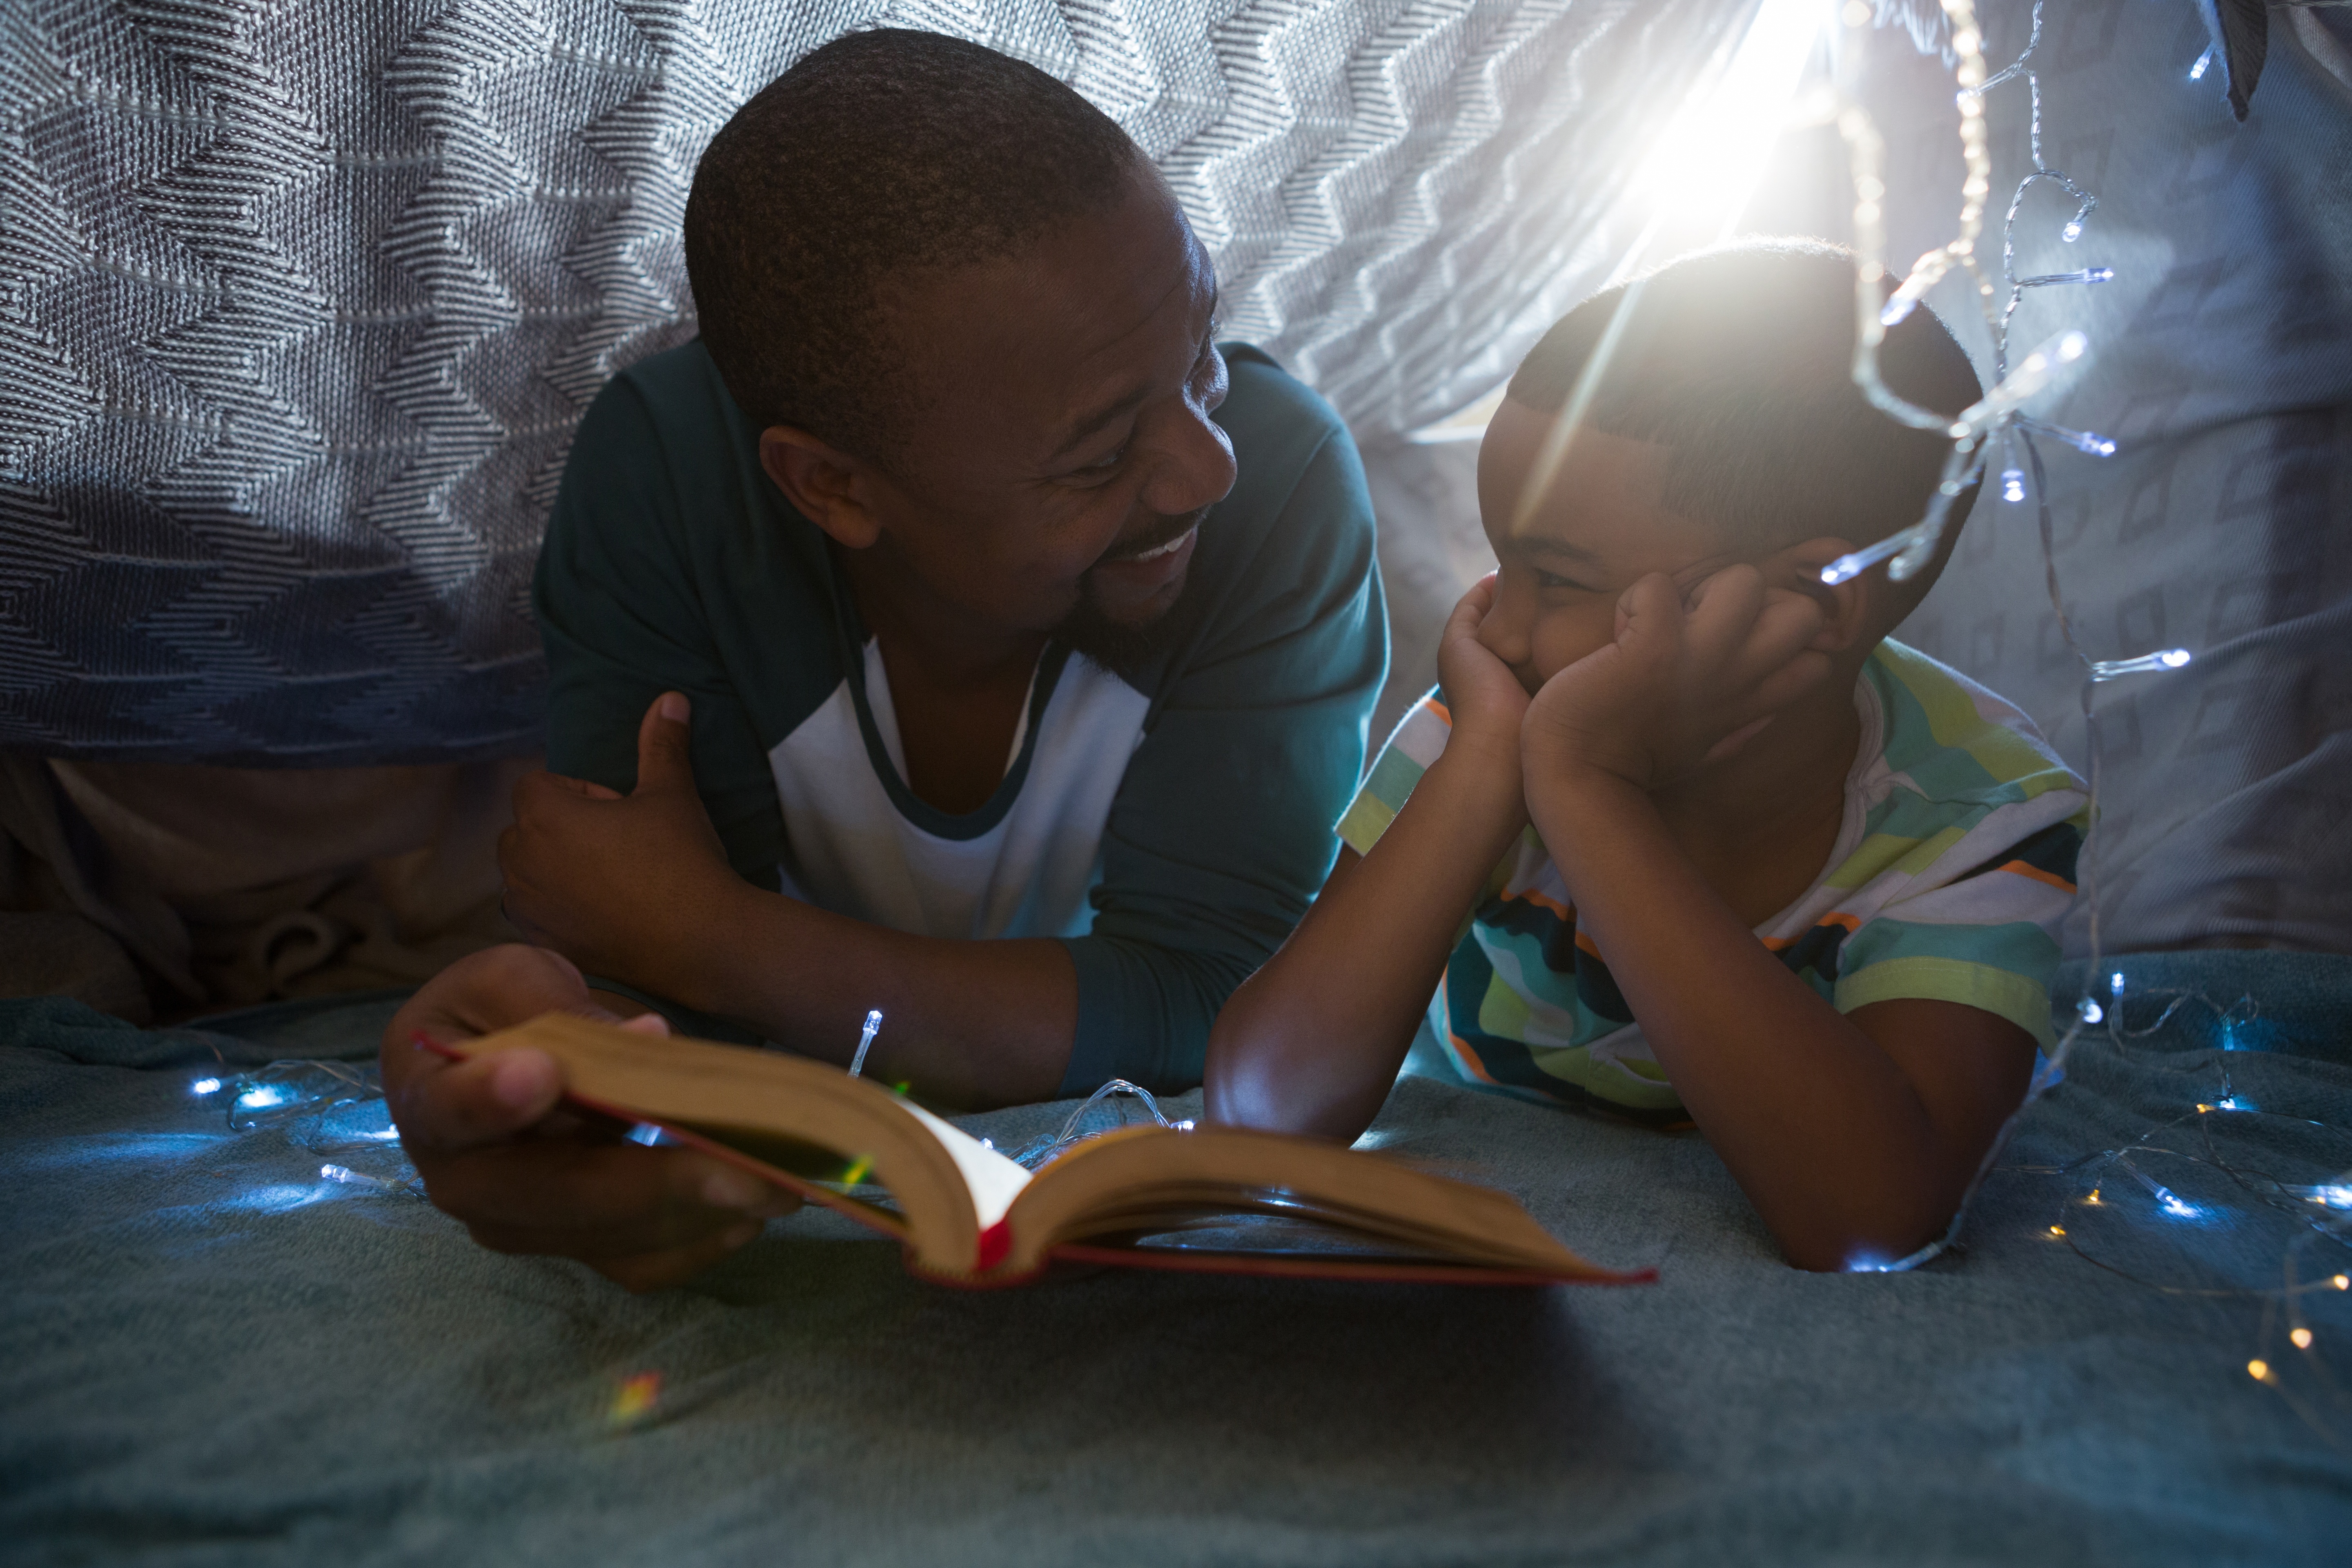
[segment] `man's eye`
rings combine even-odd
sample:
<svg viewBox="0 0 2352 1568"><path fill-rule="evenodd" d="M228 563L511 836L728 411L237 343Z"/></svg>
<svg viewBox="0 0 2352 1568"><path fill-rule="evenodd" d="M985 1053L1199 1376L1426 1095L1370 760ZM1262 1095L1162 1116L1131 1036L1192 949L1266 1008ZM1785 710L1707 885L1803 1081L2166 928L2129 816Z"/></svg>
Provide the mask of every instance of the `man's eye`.
<svg viewBox="0 0 2352 1568"><path fill-rule="evenodd" d="M1213 319L1193 370L1194 379L1202 379L1213 375L1221 357L1215 345L1221 323Z"/></svg>
<svg viewBox="0 0 2352 1568"><path fill-rule="evenodd" d="M1119 467L1127 455L1127 448L1122 447L1097 462L1087 464L1068 471L1061 477L1066 482L1088 483L1107 479Z"/></svg>

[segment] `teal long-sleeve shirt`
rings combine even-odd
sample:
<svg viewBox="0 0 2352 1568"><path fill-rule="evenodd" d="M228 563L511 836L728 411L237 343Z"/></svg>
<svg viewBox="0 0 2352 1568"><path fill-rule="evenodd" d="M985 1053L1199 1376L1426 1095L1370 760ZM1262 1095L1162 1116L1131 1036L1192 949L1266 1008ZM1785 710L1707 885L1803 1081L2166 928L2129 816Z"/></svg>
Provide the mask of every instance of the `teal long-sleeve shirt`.
<svg viewBox="0 0 2352 1568"><path fill-rule="evenodd" d="M1357 782L1388 654L1371 510L1354 445L1329 406L1254 349L1228 344L1232 390L1215 416L1234 445L1238 479L1204 521L1165 650L1144 668L1118 676L1057 646L1042 658L1018 752L994 797L970 815L940 813L908 791L885 676L822 533L791 506L759 466L757 427L733 403L698 342L625 370L597 396L575 437L538 567L532 596L551 665L550 769L625 791L634 786L637 725L655 695L677 689L693 699L692 757L701 795L735 870L755 884L898 930L960 938L1059 937L1076 968L1078 1027L1062 1092L1083 1093L1113 1076L1171 1090L1200 1082L1209 1026L1232 989L1270 954L1302 915L1337 853L1332 829Z"/></svg>

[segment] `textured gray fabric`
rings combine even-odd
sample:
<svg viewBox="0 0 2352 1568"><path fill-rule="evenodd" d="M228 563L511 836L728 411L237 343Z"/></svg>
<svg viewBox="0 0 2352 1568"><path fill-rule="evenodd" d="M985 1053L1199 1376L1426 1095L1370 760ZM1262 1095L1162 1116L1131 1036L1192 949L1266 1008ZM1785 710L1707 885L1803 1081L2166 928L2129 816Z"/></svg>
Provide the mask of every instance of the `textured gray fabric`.
<svg viewBox="0 0 2352 1568"><path fill-rule="evenodd" d="M1167 172L1218 259L1231 331L1265 345L1369 432L1396 432L1451 411L1500 378L1535 332L1622 256L1634 219L1619 199L1636 148L1753 10L1754 0L1489 0L1442 6L1399 0L837 0L782 5L725 0L22 0L0 12L0 197L8 215L0 257L0 746L110 759L357 763L438 760L525 749L537 723L543 675L522 589L575 418L614 369L692 332L677 226L698 151L737 104L805 50L850 27L902 24L977 37L1068 80L1127 125Z"/></svg>
<svg viewBox="0 0 2352 1568"><path fill-rule="evenodd" d="M215 1062L367 1047L392 1002L224 1021L260 1038L138 1032L62 1002L0 1005L0 1541L9 1560L186 1563L1484 1563L2328 1564L2352 1529L2352 1449L2329 1445L2243 1367L2261 1344L2263 1304L2230 1291L2272 1285L2294 1224L2210 1165L2141 1156L2200 1216L2167 1221L2128 1180L2084 1207L2095 1171L2056 1168L2138 1138L2228 1087L2269 1112L2224 1114L2211 1152L2290 1183L2345 1154L2296 1119L2345 1115L2352 1066L2276 1051L2219 1051L2168 1028L2079 1050L2067 1082L2031 1112L1967 1230L1968 1251L1910 1275L1805 1276L1787 1268L1706 1144L1408 1076L1370 1136L1512 1190L1558 1235L1602 1262L1659 1265L1659 1284L1619 1290L1382 1288L1095 1273L1006 1292L960 1294L907 1279L893 1249L824 1215L794 1217L690 1289L633 1299L570 1264L492 1256L423 1204L319 1183L319 1159L268 1133L236 1138L187 1087ZM2275 1043L2340 1045L2352 1032L2352 963L2271 954L2267 965L2187 975L2201 994L2289 994ZM2326 1289L2301 1298L2324 1355L2352 1335L2352 1297ZM2341 1438L2352 1423L2275 1337L2269 1354ZM624 1378L662 1374L648 1418L619 1430L608 1419ZM1036 1107L969 1121L1003 1142L1055 1122L1058 1110ZM2182 977L2162 957L2126 961L2148 998ZM2194 1152L2196 1121L2154 1140ZM2307 1271L2345 1267L2331 1243Z"/></svg>

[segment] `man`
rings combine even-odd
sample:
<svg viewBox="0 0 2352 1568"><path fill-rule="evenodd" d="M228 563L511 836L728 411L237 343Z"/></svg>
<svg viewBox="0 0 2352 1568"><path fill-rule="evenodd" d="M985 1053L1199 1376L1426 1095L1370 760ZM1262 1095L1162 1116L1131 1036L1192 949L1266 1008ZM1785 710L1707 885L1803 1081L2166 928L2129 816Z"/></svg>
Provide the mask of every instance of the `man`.
<svg viewBox="0 0 2352 1568"><path fill-rule="evenodd" d="M1217 347L1213 274L1172 195L1119 128L1049 76L976 46L919 32L853 34L803 58L723 128L698 168L685 233L703 338L617 376L583 421L549 531L535 593L552 671L549 773L525 782L502 853L511 917L550 952L495 952L436 983L386 1036L386 1078L404 1136L436 1199L493 1247L577 1256L633 1286L668 1283L739 1245L780 1199L685 1150L646 1150L546 1119L561 1085L544 1058L458 1068L409 1048L415 1026L470 1031L562 1005L635 1005L846 1063L869 1008L885 1016L866 1071L940 1100L981 1106L1087 1090L1112 1076L1174 1089L1198 1083L1209 1025L1227 994L1282 942L1330 865L1329 829L1356 780L1387 650L1368 501L1354 449L1331 411L1255 351Z"/></svg>

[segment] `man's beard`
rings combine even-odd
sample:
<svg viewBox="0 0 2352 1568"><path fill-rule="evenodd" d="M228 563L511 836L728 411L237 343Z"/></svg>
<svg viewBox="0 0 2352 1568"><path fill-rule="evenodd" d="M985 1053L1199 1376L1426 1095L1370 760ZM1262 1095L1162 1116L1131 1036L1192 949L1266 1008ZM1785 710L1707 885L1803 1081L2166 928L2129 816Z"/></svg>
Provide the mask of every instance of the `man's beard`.
<svg viewBox="0 0 2352 1568"><path fill-rule="evenodd" d="M1081 579L1079 602L1050 635L1120 679L1134 681L1171 646L1178 633L1178 610L1193 589L1190 569L1169 605L1145 621L1133 623L1115 619L1106 613L1097 600L1090 579ZM1144 552L1202 525L1211 509L1205 508L1186 517L1171 518L1157 538L1135 546L1130 553Z"/></svg>

